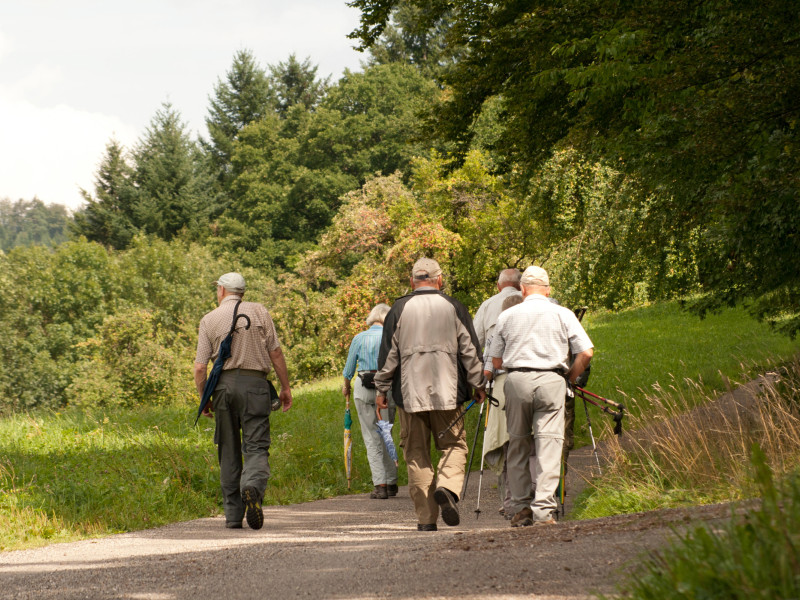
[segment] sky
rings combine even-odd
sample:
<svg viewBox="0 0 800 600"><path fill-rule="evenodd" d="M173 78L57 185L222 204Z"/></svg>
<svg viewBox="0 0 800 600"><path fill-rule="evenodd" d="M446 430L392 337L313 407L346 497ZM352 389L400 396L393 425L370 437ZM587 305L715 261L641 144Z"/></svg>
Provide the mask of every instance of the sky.
<svg viewBox="0 0 800 600"><path fill-rule="evenodd" d="M238 50L248 49L263 67L286 60L291 53L318 66L318 76L336 81L345 69L360 70L365 55L354 50L347 34L358 26L359 10L347 7L344 0L3 0L0 4L0 198L29 200L36 197L48 204L57 203L76 209L83 203L80 188L93 192L95 173L111 138L132 149L163 102L169 102L179 111L192 135L207 136L204 120L215 83L226 75Z"/></svg>

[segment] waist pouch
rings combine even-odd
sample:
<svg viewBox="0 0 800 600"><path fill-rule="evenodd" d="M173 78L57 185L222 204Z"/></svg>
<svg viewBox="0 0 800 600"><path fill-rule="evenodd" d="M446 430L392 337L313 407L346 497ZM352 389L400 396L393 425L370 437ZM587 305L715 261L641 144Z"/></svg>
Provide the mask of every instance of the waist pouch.
<svg viewBox="0 0 800 600"><path fill-rule="evenodd" d="M375 372L360 372L358 375L362 383L362 386L367 389L376 389L376 386L374 382Z"/></svg>

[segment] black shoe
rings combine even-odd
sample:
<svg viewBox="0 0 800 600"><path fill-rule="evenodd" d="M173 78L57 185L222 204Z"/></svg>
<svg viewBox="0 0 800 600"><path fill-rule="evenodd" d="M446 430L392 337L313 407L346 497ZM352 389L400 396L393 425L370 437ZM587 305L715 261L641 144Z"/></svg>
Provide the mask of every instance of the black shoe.
<svg viewBox="0 0 800 600"><path fill-rule="evenodd" d="M418 524L417 527L417 531L436 531L438 530L437 526L434 522L433 524Z"/></svg>
<svg viewBox="0 0 800 600"><path fill-rule="evenodd" d="M376 485L373 490L370 494L370 499L388 499L387 485Z"/></svg>
<svg viewBox="0 0 800 600"><path fill-rule="evenodd" d="M458 509L456 505L456 496L446 488L440 487L434 491L434 499L440 507L443 521L449 526L455 526L460 523L460 519Z"/></svg>
<svg viewBox="0 0 800 600"><path fill-rule="evenodd" d="M229 529L241 529L242 527L242 522L240 521L227 521L225 526Z"/></svg>
<svg viewBox="0 0 800 600"><path fill-rule="evenodd" d="M387 489L388 496L393 497L397 495L398 493L398 485L396 484L388 484Z"/></svg>
<svg viewBox="0 0 800 600"><path fill-rule="evenodd" d="M261 506L261 502L254 487L247 487L242 490L242 498L244 502L246 510L246 520L250 528L256 530L260 529L263 525L263 511Z"/></svg>

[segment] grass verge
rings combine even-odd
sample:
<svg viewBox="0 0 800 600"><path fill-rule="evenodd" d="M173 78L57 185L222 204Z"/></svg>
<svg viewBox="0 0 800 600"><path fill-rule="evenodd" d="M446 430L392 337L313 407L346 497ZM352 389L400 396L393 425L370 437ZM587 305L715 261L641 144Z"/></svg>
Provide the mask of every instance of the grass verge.
<svg viewBox="0 0 800 600"><path fill-rule="evenodd" d="M747 512L743 517L732 517L728 523L718 528L699 527L682 536L664 550L645 558L639 567L619 588L622 597L637 600L667 600L693 598L723 598L727 600L787 599L800 597L800 492L800 477L796 473L775 484L765 453L755 446L752 461L757 495L761 497L761 507Z"/></svg>

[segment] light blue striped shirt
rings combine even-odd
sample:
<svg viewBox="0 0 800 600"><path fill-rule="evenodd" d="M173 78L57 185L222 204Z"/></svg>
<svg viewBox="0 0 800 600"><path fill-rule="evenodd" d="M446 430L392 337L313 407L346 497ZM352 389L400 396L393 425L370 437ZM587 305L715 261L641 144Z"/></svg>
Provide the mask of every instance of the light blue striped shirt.
<svg viewBox="0 0 800 600"><path fill-rule="evenodd" d="M359 371L370 371L377 370L378 366L378 358L383 330L383 326L378 324L374 324L367 330L356 335L351 343L343 373L344 378L350 380L354 377L357 363Z"/></svg>

